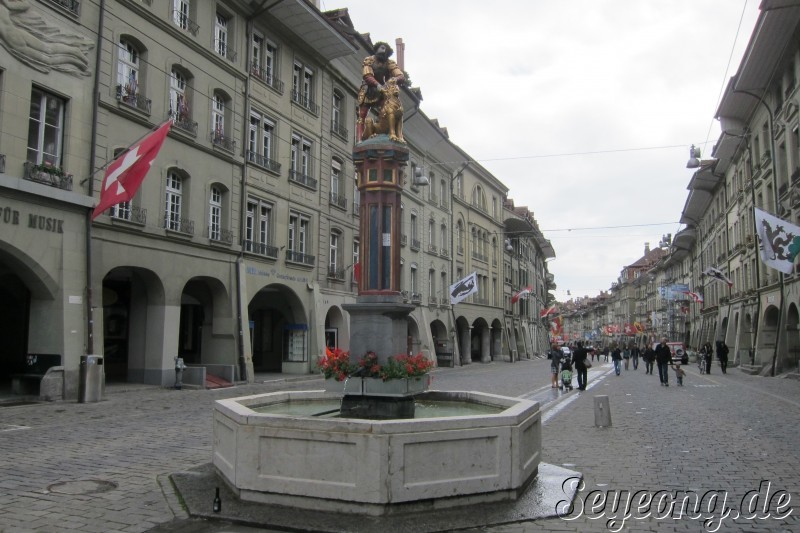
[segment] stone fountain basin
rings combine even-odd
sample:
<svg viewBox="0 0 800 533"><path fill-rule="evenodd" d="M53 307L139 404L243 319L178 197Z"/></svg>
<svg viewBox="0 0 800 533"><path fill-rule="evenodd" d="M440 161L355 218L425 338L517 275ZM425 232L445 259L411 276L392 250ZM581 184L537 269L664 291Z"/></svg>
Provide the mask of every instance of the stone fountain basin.
<svg viewBox="0 0 800 533"><path fill-rule="evenodd" d="M215 401L213 417L213 463L218 473L242 500L309 509L380 516L397 511L443 508L479 502L513 500L536 476L541 455L541 414L538 402L474 392L449 392L431 391L415 396L421 400L471 402L504 408L500 413L449 417L393 420L372 420L341 418L322 418L260 413L252 409L265 405L302 400L328 400L341 396L323 391L289 391L241 397Z"/></svg>

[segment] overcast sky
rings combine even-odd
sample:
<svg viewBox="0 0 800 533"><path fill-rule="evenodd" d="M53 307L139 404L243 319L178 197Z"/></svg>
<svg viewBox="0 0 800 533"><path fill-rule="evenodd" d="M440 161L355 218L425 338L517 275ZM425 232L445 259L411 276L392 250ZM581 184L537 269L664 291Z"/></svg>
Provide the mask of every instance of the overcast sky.
<svg viewBox="0 0 800 533"><path fill-rule="evenodd" d="M724 83L736 72L758 15L759 0L406 0L391 2L372 0L320 0L322 10L346 7L357 30L393 44L398 36L406 43L405 69L423 95L422 110L447 128L451 139L510 188L509 194L517 206L528 205L558 256L548 264L558 287L554 294L560 302L572 297L595 296L615 282L622 268L642 257L646 241L654 248L664 234L676 234L692 171L685 169L691 143L701 145L707 157L719 135L719 123L713 119Z"/></svg>

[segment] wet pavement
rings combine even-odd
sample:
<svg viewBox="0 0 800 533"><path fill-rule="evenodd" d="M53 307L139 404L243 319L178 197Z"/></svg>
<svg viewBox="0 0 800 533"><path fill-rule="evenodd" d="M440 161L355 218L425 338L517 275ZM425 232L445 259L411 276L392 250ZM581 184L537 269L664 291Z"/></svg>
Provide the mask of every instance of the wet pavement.
<svg viewBox="0 0 800 533"><path fill-rule="evenodd" d="M645 375L643 367L614 376L610 364L597 364L590 370L588 391L560 392L549 387L549 361L540 359L515 363L477 364L435 371L433 387L444 390L473 390L537 400L543 404L543 462L583 473L584 479L572 513L563 518L530 520L520 517L473 530L499 532L550 531L800 531L796 507L800 501L800 425L800 381L746 375L735 369L701 376L690 364L684 386L661 387L656 376ZM287 380L285 375L258 376L260 383L213 391L164 389L139 385L109 385L105 399L97 403L52 402L0 407L0 532L122 531L229 532L300 530L292 525L253 528L243 524L191 518L169 475L195 471L211 461L211 405L217 399L282 390L319 388L316 376ZM612 427L594 428L594 398L597 394L609 396ZM486 520L477 506L465 509L457 527L469 530L469 516L477 527ZM680 509L691 493L702 507ZM671 503L672 512L657 509L656 502ZM389 516L385 530L392 530Z"/></svg>

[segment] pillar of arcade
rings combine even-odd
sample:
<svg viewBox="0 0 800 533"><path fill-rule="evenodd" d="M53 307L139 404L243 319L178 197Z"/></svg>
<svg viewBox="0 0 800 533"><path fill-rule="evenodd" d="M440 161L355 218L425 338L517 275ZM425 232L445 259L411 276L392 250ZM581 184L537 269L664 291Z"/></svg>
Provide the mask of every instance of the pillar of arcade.
<svg viewBox="0 0 800 533"><path fill-rule="evenodd" d="M360 200L360 272L356 303L342 306L350 314L351 324L350 352L352 360L357 361L368 351L376 352L381 365L391 356L405 354L407 347L407 317L415 306L403 303L400 288L401 197L405 170L409 157L409 151L405 143L393 141L386 135L378 135L354 145L353 160L357 171Z"/></svg>

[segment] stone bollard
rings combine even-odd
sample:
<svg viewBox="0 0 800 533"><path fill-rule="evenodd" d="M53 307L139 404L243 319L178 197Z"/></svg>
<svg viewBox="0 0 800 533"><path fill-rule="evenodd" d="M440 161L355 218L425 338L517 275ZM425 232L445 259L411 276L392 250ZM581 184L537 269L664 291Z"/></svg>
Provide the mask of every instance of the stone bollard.
<svg viewBox="0 0 800 533"><path fill-rule="evenodd" d="M594 404L595 426L598 427L608 427L612 426L611 417L609 399L607 395L599 395L594 397Z"/></svg>

